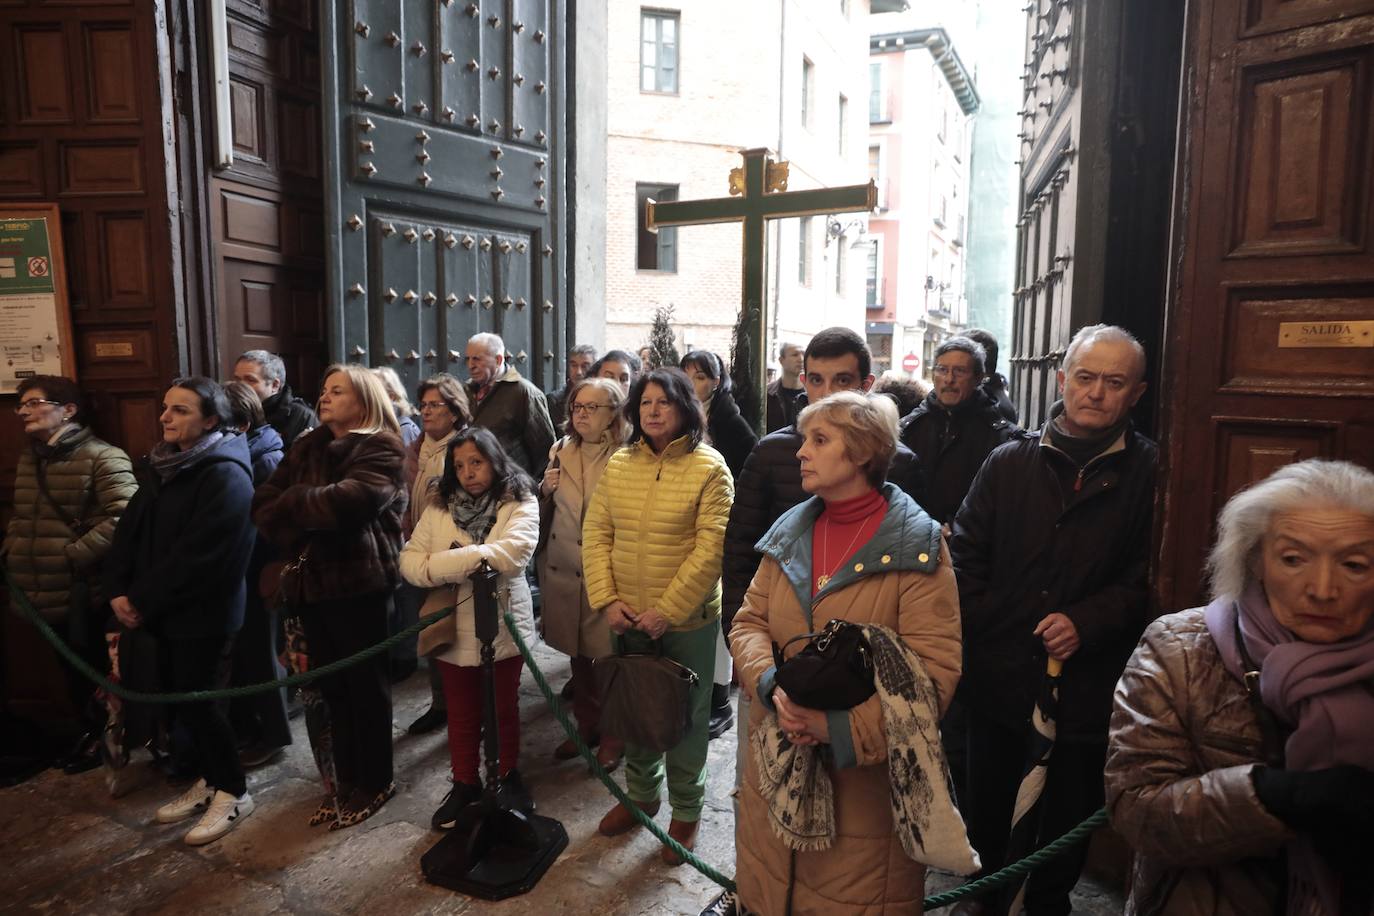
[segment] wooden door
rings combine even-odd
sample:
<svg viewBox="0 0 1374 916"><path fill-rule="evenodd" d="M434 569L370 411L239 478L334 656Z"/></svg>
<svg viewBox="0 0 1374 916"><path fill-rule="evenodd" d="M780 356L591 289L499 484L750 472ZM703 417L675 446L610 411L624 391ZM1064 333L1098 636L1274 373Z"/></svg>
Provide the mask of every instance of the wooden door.
<svg viewBox="0 0 1374 916"><path fill-rule="evenodd" d="M209 183L211 244L219 317L219 370L228 378L238 354L249 349L264 349L282 355L290 384L309 401L318 386L325 359L323 184L322 179L319 38L316 4L306 0L226 0L232 159L230 168L213 171Z"/></svg>
<svg viewBox="0 0 1374 916"><path fill-rule="evenodd" d="M169 70L162 49L161 4L114 0L62 3L9 0L0 4L0 199L9 202L55 201L60 206L78 379L93 403L95 431L138 458L157 440L161 397L181 364L174 271L178 214L169 209L164 106L170 105ZM48 717L66 693L54 657L31 626L10 613L1 613L3 690L12 710ZM0 397L0 526L9 518L17 456L28 445L12 409L15 397Z"/></svg>
<svg viewBox="0 0 1374 916"><path fill-rule="evenodd" d="M467 337L480 330L501 334L517 370L545 389L556 384L555 358L564 348L565 237L564 2L558 0L355 0L350 5L324 3L324 29L336 49L325 65L326 220L330 356L395 367L409 385L441 369L463 375L462 362Z"/></svg>
<svg viewBox="0 0 1374 916"><path fill-rule="evenodd" d="M1374 342L1353 322L1374 322L1374 10L1366 0L1203 0L1190 4L1184 81L1187 135L1177 173L1174 247L1182 254L1168 317L1165 375L1168 471L1162 502L1165 525L1157 581L1162 610L1199 604L1206 591L1200 575L1218 510L1231 495L1286 463L1311 457L1339 457L1374 467ZM1351 329L1350 346L1318 347L1332 326Z"/></svg>

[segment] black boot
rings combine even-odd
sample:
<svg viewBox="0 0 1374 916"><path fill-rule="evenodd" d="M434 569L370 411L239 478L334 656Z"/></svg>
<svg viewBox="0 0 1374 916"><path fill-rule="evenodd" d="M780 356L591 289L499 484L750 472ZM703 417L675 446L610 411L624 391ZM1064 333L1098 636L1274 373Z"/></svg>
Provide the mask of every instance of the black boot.
<svg viewBox="0 0 1374 916"><path fill-rule="evenodd" d="M733 710L730 701L730 694L729 685L713 684L711 708L708 728L710 739L718 738L732 727L734 723Z"/></svg>

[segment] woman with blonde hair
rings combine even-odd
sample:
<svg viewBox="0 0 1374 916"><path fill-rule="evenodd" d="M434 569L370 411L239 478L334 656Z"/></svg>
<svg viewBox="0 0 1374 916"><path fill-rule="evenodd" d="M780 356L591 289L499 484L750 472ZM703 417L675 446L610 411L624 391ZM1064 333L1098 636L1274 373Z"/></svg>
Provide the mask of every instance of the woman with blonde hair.
<svg viewBox="0 0 1374 916"><path fill-rule="evenodd" d="M378 366L371 370L382 383L395 414L403 444L408 447L421 436L421 428L415 419L418 412L409 400L404 386L397 372L389 366Z"/></svg>
<svg viewBox="0 0 1374 916"><path fill-rule="evenodd" d="M575 382L568 393L566 433L550 450L549 464L539 489L542 514L552 513L552 521L539 560L539 579L542 593L544 641L571 657L573 704L581 738L591 747L601 744L597 760L611 770L619 760L623 745L599 731L600 704L592 674L592 660L610 654L610 632L604 617L590 606L583 578L582 525L594 491L613 453L623 446L631 429L622 412L626 397L617 381L592 377ZM565 760L578 756L570 738L554 749L555 758Z"/></svg>
<svg viewBox="0 0 1374 916"><path fill-rule="evenodd" d="M334 364L326 372L317 410L322 425L299 439L268 481L258 488L254 501L254 521L290 560L281 576L282 597L303 622L312 665L325 665L386 639L388 601L400 578L401 525L408 498L403 477L404 452L390 400L377 375L357 364ZM390 689L385 655L378 655L318 681L329 711L336 776L335 791L323 801L311 823L332 821L331 830L351 826L373 815L394 793L392 758Z"/></svg>
<svg viewBox="0 0 1374 916"><path fill-rule="evenodd" d="M936 724L953 695L961 668L961 631L955 575L937 523L886 477L897 446L895 407L885 397L842 391L807 407L798 417L802 486L813 497L783 514L759 543L763 559L731 628L731 647L742 688L755 694L748 725L750 762L740 788L736 835L738 899L716 903L749 913L921 913L926 863L966 874L978 865L952 801ZM874 675L874 694L848 708L806 706L784 688L787 665L808 642L803 636L846 623L861 626Z"/></svg>

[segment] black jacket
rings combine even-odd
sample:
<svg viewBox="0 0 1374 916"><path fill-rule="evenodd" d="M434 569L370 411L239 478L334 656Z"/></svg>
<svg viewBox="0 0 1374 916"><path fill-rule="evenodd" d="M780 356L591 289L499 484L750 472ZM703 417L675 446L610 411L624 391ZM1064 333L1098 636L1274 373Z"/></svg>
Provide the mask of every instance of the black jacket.
<svg viewBox="0 0 1374 916"><path fill-rule="evenodd" d="M1012 435L1016 428L998 413L996 406L981 390L975 390L970 398L949 411L941 405L934 391L901 422L901 441L917 456L925 481L924 493L914 495L919 504L937 521L946 523L952 520L985 458Z"/></svg>
<svg viewBox="0 0 1374 916"><path fill-rule="evenodd" d="M958 697L974 711L1015 729L1025 726L1045 675L1047 655L1033 628L1049 613L1062 612L1074 622L1082 645L1064 665L1059 694L1058 733L1060 740L1105 741L1115 685L1147 622L1147 580L1158 450L1151 440L1129 429L1119 444L1088 463L1075 480L1075 466L1065 454L1043 442L1040 433L1023 433L994 451L984 463L954 521L950 549L958 580L964 629L964 669Z"/></svg>
<svg viewBox="0 0 1374 916"><path fill-rule="evenodd" d="M798 415L807 402L804 391L797 389L789 389L782 387L780 379L776 379L767 386L766 413L766 430L770 433L783 429L794 424Z"/></svg>
<svg viewBox="0 0 1374 916"><path fill-rule="evenodd" d="M263 405L267 421L280 435L283 441L284 449L289 450L296 439L301 435L318 426L319 422L314 410L303 400L294 396L289 385L283 384L282 388L274 395L268 398Z"/></svg>
<svg viewBox="0 0 1374 916"><path fill-rule="evenodd" d="M567 402L569 390L572 385L566 384L559 388L545 393L547 407L549 415L556 437L564 434L567 417Z"/></svg>
<svg viewBox="0 0 1374 916"><path fill-rule="evenodd" d="M762 560L755 546L783 513L811 497L801 485L800 463L796 455L804 440L794 424L765 436L752 450L735 482L735 495L726 530L723 563L722 625L726 633ZM912 497L921 489L921 472L914 455L900 443L887 479Z"/></svg>
<svg viewBox="0 0 1374 916"><path fill-rule="evenodd" d="M999 413L1013 425L1020 423L1017 409L1008 396L1006 378L999 373L994 372L985 379L981 387L982 391L995 403Z"/></svg>
<svg viewBox="0 0 1374 916"><path fill-rule="evenodd" d="M745 462L758 440L753 428L742 416L739 408L731 394L717 389L710 406L707 429L711 444L724 458L733 478L738 479Z"/></svg>
<svg viewBox="0 0 1374 916"><path fill-rule="evenodd" d="M156 636L175 638L205 637L235 633L242 625L245 597L245 575L255 536L250 514L253 492L251 461L245 435L234 435L224 439L196 463L179 471L165 483L155 474L135 494L117 525L105 569L105 594L112 598L126 595L144 620L143 626Z"/></svg>

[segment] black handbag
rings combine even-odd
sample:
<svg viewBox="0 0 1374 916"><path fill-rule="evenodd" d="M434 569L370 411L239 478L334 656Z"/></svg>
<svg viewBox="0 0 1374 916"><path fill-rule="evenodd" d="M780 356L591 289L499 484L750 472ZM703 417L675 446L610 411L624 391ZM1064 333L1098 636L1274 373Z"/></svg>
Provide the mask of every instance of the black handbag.
<svg viewBox="0 0 1374 916"><path fill-rule="evenodd" d="M601 702L600 727L603 733L654 752L665 752L677 746L692 726L691 693L700 681L698 675L684 665L662 655L660 648L652 652L622 652L596 660L593 669Z"/></svg>
<svg viewBox="0 0 1374 916"><path fill-rule="evenodd" d="M805 708L823 710L844 710L860 705L876 692L871 648L860 625L832 618L820 632L803 634L788 640L781 649L774 642L773 649L776 668L775 683L784 690L791 701ZM791 658L783 658L786 648L799 640L808 640L807 644Z"/></svg>

